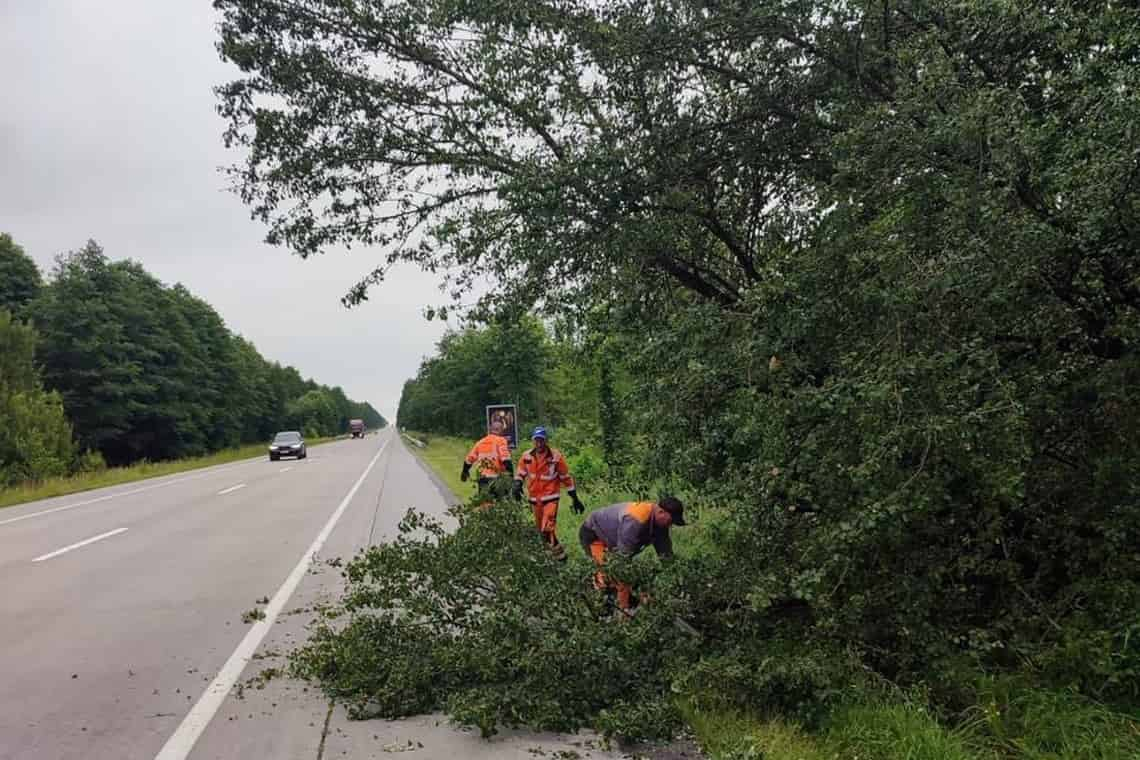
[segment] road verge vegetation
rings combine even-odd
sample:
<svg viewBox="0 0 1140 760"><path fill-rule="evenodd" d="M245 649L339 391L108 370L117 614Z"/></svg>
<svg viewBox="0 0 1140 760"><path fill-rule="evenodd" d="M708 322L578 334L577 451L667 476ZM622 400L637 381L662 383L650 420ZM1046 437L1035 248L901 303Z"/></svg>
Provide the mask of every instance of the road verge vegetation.
<svg viewBox="0 0 1140 760"><path fill-rule="evenodd" d="M524 509L508 500L483 510L474 498L453 510L455 528L413 512L406 514L395 540L359 555L343 570L349 585L340 604L325 610L308 643L291 656L293 673L317 682L357 718L393 718L438 710L488 736L507 726L566 732L589 728L619 740L661 740L690 729L711 757L777 760L1002 760L1009 757L1036 760L1133 760L1140 752L1139 716L1114 709L1069 690L1048 688L1028 679L973 672L955 684L961 691L953 705L919 688L904 689L866 668L854 651L804 636L812 624L811 612L793 600L772 600L765 615L756 615L734 603L740 564L731 551L717 551L712 539L725 540L720 512L710 508L686 531L676 531L678 562L663 564L650 554L614 567L614 575L650 591L653 599L630 619L620 619L589 583L592 568L572 538L580 519L562 509L560 536L571 548L569 562L555 563L540 543ZM460 438L415 435L428 445L419 453L458 494L471 495L473 486L458 481L455 455L466 447ZM591 507L616 495L599 483L580 487Z"/></svg>

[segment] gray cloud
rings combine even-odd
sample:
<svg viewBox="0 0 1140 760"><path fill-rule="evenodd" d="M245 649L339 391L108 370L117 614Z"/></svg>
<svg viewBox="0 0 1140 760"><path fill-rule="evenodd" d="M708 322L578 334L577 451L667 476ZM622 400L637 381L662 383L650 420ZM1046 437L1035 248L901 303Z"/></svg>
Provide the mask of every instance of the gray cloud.
<svg viewBox="0 0 1140 760"><path fill-rule="evenodd" d="M402 384L442 332L444 326L422 319L422 305L442 301L436 277L402 267L371 292L371 301L350 311L340 306L339 297L376 263L368 251L334 252L304 262L262 242L265 230L226 188L218 168L238 159L221 146L222 119L215 114L212 87L232 77L214 51L214 15L207 2L187 0L119 0L109 3L86 0L3 0L0 4L0 66L5 82L0 95L0 231L9 232L46 271L55 255L96 238L113 258L134 258L166 283L181 282L213 305L235 331L252 340L266 357L290 364L322 382L342 385L351 397L370 401L392 418Z"/></svg>

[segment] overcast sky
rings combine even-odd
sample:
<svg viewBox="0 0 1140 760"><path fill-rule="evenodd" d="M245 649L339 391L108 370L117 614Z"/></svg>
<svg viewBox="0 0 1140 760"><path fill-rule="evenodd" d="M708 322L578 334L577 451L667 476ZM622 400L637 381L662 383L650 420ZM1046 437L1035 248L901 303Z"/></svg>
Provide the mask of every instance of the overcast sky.
<svg viewBox="0 0 1140 760"><path fill-rule="evenodd" d="M370 401L392 420L403 381L413 373L445 328L422 317L422 306L442 301L436 278L410 268L400 269L371 291L369 302L348 311L338 299L376 262L367 250L336 251L305 261L262 242L266 230L225 187L219 168L240 158L222 148L223 121L215 114L212 87L232 77L215 52L215 16L207 0L0 0L0 231L8 232L47 271L56 253L80 247L89 237L98 241L112 259L134 258L165 283L181 282L216 308L232 330L250 338L267 358L296 366L303 374L324 383L341 385L352 398Z"/></svg>

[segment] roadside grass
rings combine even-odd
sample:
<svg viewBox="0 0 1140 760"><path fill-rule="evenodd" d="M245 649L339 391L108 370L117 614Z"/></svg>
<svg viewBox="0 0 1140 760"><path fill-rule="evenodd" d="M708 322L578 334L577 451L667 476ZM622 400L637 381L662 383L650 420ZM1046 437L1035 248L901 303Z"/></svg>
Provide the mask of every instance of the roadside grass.
<svg viewBox="0 0 1140 760"><path fill-rule="evenodd" d="M464 501L475 492L475 480L464 483L460 480L460 476L464 458L473 443L458 438L415 433L409 433L404 436L406 440L411 437L427 445L421 449L409 442L409 448L427 464L460 500Z"/></svg>
<svg viewBox="0 0 1140 760"><path fill-rule="evenodd" d="M697 707L690 701L682 701L679 706L703 751L717 760L981 760L1135 760L1140 757L1140 721L1074 695L1037 688L1021 689L1012 703L979 705L979 709L990 710L989 718L973 718L951 727L940 721L924 705L906 700L855 703L838 708L813 732L778 717L766 717L737 710Z"/></svg>
<svg viewBox="0 0 1140 760"><path fill-rule="evenodd" d="M816 731L810 732L800 725L777 716L767 717L733 708L698 707L691 700L682 700L679 706L703 751L713 758L728 760L918 760L999 760L1000 755L986 749L978 750L968 730L947 728L922 707L905 701L883 703L857 703L837 708Z"/></svg>
<svg viewBox="0 0 1140 760"><path fill-rule="evenodd" d="M821 742L828 757L861 758L880 760L997 760L997 754L975 741L969 727L948 727L939 722L925 707L908 702L890 702L879 704L858 704L839 708L828 718Z"/></svg>
<svg viewBox="0 0 1140 760"><path fill-rule="evenodd" d="M977 724L982 728L987 743L1007 755L1030 760L1135 760L1140 757L1140 710L1127 715L1071 692L1040 689L1027 686L1019 678L985 678L978 691Z"/></svg>
<svg viewBox="0 0 1140 760"><path fill-rule="evenodd" d="M266 455L268 443L247 445L217 452L204 456L170 461L152 462L143 461L126 467L116 467L37 482L0 490L0 508L18 505L23 503L61 496L214 466L258 457ZM309 448L336 440L339 437L317 438L309 443Z"/></svg>
<svg viewBox="0 0 1140 760"><path fill-rule="evenodd" d="M1130 716L1070 693L1045 690L1014 679L983 678L979 681L975 706L957 723L950 726L920 701L897 695L855 700L837 708L811 730L780 716L764 714L762 705L754 713L681 694L677 705L703 751L716 760L1140 760L1140 714ZM474 482L462 483L459 479L463 458L473 442L451 437L410 433L426 446L411 448L463 502L476 491ZM694 525L674 532L675 547L679 555L715 549L711 534L720 510L703 504ZM588 510L638 496L604 484L583 482L578 490ZM558 516L558 537L573 552L577 546L577 531L583 520L564 502Z"/></svg>
<svg viewBox="0 0 1140 760"><path fill-rule="evenodd" d="M680 706L683 717L692 729L701 749L711 757L735 760L831 760L818 740L808 734L797 724L778 719L766 719L734 709L716 709L698 708L690 701L682 700Z"/></svg>

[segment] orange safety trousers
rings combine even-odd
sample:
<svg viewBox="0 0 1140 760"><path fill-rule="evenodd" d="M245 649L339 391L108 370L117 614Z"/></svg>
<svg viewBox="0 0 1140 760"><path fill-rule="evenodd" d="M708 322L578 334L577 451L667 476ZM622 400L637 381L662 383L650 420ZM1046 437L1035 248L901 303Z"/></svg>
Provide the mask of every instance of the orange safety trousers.
<svg viewBox="0 0 1140 760"><path fill-rule="evenodd" d="M629 584L610 580L601 569L594 574L594 588L601 591L611 586L615 589L619 608L623 610L630 610L632 588ZM605 561L606 545L602 540L594 540L589 546L591 556L599 568L603 566Z"/></svg>
<svg viewBox="0 0 1140 760"><path fill-rule="evenodd" d="M557 500L541 502L531 502L536 528L542 535L545 542L552 545L556 543L556 522L559 503Z"/></svg>

